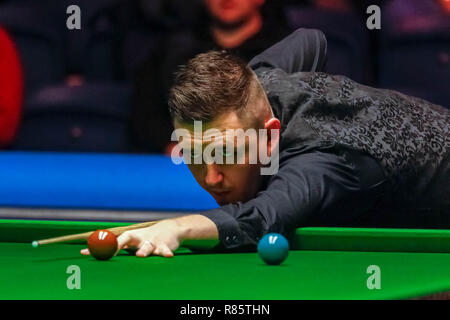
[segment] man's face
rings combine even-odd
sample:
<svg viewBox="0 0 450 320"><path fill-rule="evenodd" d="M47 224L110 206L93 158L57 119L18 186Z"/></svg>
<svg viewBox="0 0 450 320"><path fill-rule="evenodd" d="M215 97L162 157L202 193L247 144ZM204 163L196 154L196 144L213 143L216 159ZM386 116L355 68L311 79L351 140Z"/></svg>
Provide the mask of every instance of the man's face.
<svg viewBox="0 0 450 320"><path fill-rule="evenodd" d="M230 133L227 129L243 129L244 131L252 127L244 122L234 111L220 116L214 120L206 123L202 122L202 137L194 136L194 124L182 122L175 120L174 125L176 129L185 129L189 131L191 138L190 145L193 150L195 145L201 146L202 153L209 144L211 148L217 145L223 145L230 141L234 141L234 164L227 164L224 159L223 164L211 163L207 164L203 159L201 164L193 164L195 155L192 149L192 163L187 165L200 186L210 193L219 205L223 205L240 201L244 202L254 197L259 190L261 178L260 173L261 164L256 163L250 164L249 158L250 154L249 150L249 146L251 138L246 138L238 142ZM237 163L238 151L245 147L244 159ZM215 128L220 135L213 135L204 134L211 128ZM231 154L224 149L223 156L225 157Z"/></svg>
<svg viewBox="0 0 450 320"><path fill-rule="evenodd" d="M259 10L259 8L264 2L264 0L205 0L207 6L211 15L216 19L225 24L233 24L238 23L245 19Z"/></svg>

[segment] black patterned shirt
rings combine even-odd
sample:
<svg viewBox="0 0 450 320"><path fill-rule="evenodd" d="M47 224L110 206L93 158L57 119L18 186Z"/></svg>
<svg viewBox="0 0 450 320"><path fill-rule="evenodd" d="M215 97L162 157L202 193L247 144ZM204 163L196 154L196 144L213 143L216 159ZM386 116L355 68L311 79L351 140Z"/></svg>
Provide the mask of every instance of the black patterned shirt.
<svg viewBox="0 0 450 320"><path fill-rule="evenodd" d="M420 99L406 96L397 92L363 86L345 77L321 73L326 55L326 40L322 33L316 30L300 29L253 59L249 65L253 68L265 90L275 115L281 122L279 170L275 175L268 177L264 186L254 198L247 202L230 204L201 213L218 225L220 248L241 250L247 248L254 249L258 241L267 232L277 232L291 237L296 228L304 226L394 227L437 228L450 228L450 157L449 110Z"/></svg>

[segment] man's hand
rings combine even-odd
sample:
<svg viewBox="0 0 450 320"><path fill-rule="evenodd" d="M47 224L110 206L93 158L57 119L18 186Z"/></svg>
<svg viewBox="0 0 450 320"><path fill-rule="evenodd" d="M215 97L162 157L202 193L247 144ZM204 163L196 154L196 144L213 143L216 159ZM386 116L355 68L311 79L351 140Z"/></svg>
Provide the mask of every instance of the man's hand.
<svg viewBox="0 0 450 320"><path fill-rule="evenodd" d="M136 250L136 256L141 257L146 257L150 255L160 255L166 257L172 257L175 250L179 247L180 241L181 231L177 223L173 218L169 220L164 220L150 227L143 228L127 231L121 234L118 238L118 249L116 253L122 249ZM84 249L80 252L85 255L89 254L89 249Z"/></svg>
<svg viewBox="0 0 450 320"><path fill-rule="evenodd" d="M179 246L182 241L186 240L209 239L218 239L218 234L217 229L214 223L209 219L200 215L190 215L178 218L163 220L150 227L143 228L127 231L122 234L118 237L118 248L117 252L122 249L136 250L136 256L141 257L146 257L150 255L157 255L167 257L173 257L175 251ZM90 254L88 249L82 249L81 254L86 255Z"/></svg>
<svg viewBox="0 0 450 320"><path fill-rule="evenodd" d="M125 232L118 237L118 252L121 248L126 249L137 250L136 256L141 257L146 257L150 255L158 255L166 257L173 257L173 253L180 245L181 230L175 220L163 220L153 226L129 231Z"/></svg>

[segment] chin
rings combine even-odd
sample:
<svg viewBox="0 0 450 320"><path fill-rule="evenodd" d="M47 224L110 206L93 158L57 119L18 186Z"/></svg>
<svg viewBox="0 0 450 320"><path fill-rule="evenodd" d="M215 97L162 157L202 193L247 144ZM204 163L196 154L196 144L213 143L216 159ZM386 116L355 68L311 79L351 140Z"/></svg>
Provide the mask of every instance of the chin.
<svg viewBox="0 0 450 320"><path fill-rule="evenodd" d="M245 15L239 14L241 13L231 12L223 12L217 16L218 20L225 24L236 24L241 23L244 19L245 21Z"/></svg>
<svg viewBox="0 0 450 320"><path fill-rule="evenodd" d="M223 206L229 204L229 203L224 201L220 201L216 200L216 201L219 206Z"/></svg>
<svg viewBox="0 0 450 320"><path fill-rule="evenodd" d="M221 206L230 204L234 204L240 202L245 202L249 200L250 200L250 198L240 197L236 198L226 198L228 199L223 198L219 199L215 198L216 202Z"/></svg>
<svg viewBox="0 0 450 320"><path fill-rule="evenodd" d="M231 203L232 202L226 199L219 199L215 198L215 201L221 206L223 206Z"/></svg>

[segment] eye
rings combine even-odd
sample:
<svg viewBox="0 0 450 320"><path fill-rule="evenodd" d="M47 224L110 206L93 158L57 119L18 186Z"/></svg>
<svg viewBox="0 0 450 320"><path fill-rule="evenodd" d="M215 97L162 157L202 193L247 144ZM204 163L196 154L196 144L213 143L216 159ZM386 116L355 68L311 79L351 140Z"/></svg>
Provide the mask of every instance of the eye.
<svg viewBox="0 0 450 320"><path fill-rule="evenodd" d="M181 153L183 156L187 156L191 158L191 159L195 159L200 157L201 155L202 154L194 151L195 150L185 149L181 149Z"/></svg>
<svg viewBox="0 0 450 320"><path fill-rule="evenodd" d="M198 152L193 151L190 153L191 157L191 158L196 159L200 157L201 157L202 154Z"/></svg>
<svg viewBox="0 0 450 320"><path fill-rule="evenodd" d="M222 153L224 157L229 157L236 153L235 151L233 152L227 152L226 149L223 149Z"/></svg>

